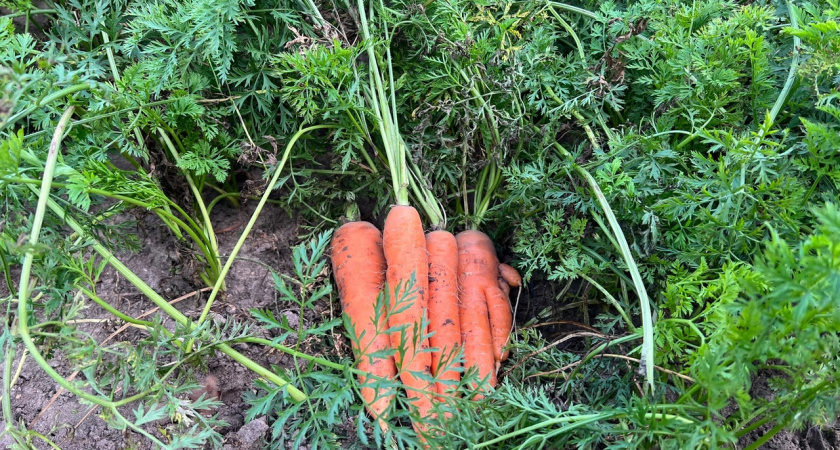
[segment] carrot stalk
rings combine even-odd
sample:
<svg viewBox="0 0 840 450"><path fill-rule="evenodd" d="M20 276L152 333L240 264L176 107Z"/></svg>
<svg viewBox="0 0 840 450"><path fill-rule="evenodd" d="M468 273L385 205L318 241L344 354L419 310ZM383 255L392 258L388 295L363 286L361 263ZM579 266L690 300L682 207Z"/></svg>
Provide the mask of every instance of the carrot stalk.
<svg viewBox="0 0 840 450"><path fill-rule="evenodd" d="M458 283L458 251L455 236L446 231L434 231L426 234L426 245L429 257L429 331L433 333L430 339L430 344L435 350L432 354L432 372L436 378L436 392L443 395L447 389L454 388L460 380L460 363L455 362L461 343L461 324L459 308Z"/></svg>
<svg viewBox="0 0 840 450"><path fill-rule="evenodd" d="M359 221L344 224L335 232L331 245L331 257L333 272L338 288L342 309L353 332L352 347L357 363L358 369L371 375L388 379L395 379L397 371L393 356L381 357L372 357L373 354L390 349L390 340L387 334L383 332L386 328L384 307L377 312L376 302L382 290L385 279L386 264L382 246L382 235L375 226L367 222ZM388 430L386 419L383 414L393 402L395 394L387 390L370 387L375 381L368 383L367 376L359 375L360 390L368 412L384 432Z"/></svg>

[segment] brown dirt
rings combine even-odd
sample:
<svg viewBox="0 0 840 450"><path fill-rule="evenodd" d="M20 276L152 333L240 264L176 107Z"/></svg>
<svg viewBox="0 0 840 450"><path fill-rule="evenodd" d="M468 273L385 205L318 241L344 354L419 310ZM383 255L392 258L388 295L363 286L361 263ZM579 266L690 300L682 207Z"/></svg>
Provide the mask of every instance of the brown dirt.
<svg viewBox="0 0 840 450"><path fill-rule="evenodd" d="M59 388L30 357L25 363L19 379L12 390L12 408L15 419L24 422L28 428L47 436L65 450L90 449L152 448L144 437L130 431L124 432L110 428L99 415L98 409L85 418L90 408L65 391L49 408L48 403ZM279 208L267 206L262 213L227 277L227 292L214 303L213 311L223 317L247 318L250 308L269 308L277 315L290 314L278 300L269 268L280 273L291 273L291 246L297 242L299 226L297 218L291 218ZM175 239L154 215L148 214L139 219L136 230L143 251L134 254L120 253L117 257L147 283L170 300L192 292L203 287L193 274L187 256L182 255ZM218 415L230 425L220 430L227 448L240 449L261 447L268 428L265 417L245 424L244 417L247 406L242 399L242 392L253 387L254 374L221 353L201 363L218 379L224 405L218 411ZM109 267L103 274L96 288L99 295L117 308L135 317L155 306ZM223 203L217 205L211 215L214 221L214 229L223 232L218 235L220 250L223 256L229 254L257 204L253 201L239 209L233 209ZM240 344L237 349L267 368L271 364L284 366L286 359L275 353L270 354L262 347ZM116 321L80 324L80 328L100 342L114 330ZM177 308L189 316L197 319L207 297L207 292L176 304ZM95 304L81 312L84 319L110 318L110 315ZM60 354L49 363L66 377L70 375ZM121 334L117 340L131 341L141 331L130 329ZM161 438L158 427L165 428L167 424L158 423L147 429ZM22 351L22 346L17 351L15 363L16 368ZM0 297L9 295L4 285L0 290ZM3 438L0 447L6 448L10 441ZM41 442L33 442L37 448L48 448ZM133 418L130 409L126 408L124 413Z"/></svg>

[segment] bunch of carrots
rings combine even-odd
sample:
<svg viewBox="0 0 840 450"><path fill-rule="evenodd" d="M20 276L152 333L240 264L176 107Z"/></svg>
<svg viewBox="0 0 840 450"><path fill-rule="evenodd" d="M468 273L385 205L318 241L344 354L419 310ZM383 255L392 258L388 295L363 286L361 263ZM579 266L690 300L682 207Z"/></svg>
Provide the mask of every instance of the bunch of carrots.
<svg viewBox="0 0 840 450"><path fill-rule="evenodd" d="M420 216L415 208L407 205L395 205L388 213L382 233L368 221L354 221L344 224L335 232L331 247L333 273L338 286L343 311L353 325L353 349L360 370L381 379L394 379L398 374L420 418L427 416L432 408L432 402L441 400L460 381L461 369L455 358L463 347L465 367L476 366L480 378L487 380L486 388L495 387L498 367L508 356L506 349L513 321L509 299L510 288L520 286L521 280L515 269L498 261L493 244L483 232L469 229L456 235L441 230L424 233ZM363 387L361 392L371 416L387 429L383 415L395 397ZM376 308L376 301L387 284L389 304L386 311ZM390 349L397 350L393 356L379 357ZM410 292L405 291L413 278L415 288ZM368 376L362 375L358 380L365 386ZM418 432L424 431L422 423L414 423ZM401 328L387 335L380 330ZM437 380L433 387L428 380L433 377ZM406 298L405 305L396 303ZM422 338L431 332L428 340Z"/></svg>
<svg viewBox="0 0 840 450"><path fill-rule="evenodd" d="M506 349L513 321L509 296L510 288L520 286L521 280L514 268L499 263L492 241L482 231L470 230L455 235L445 230L445 216L435 197L421 180L420 171L407 156L407 148L399 132L390 50L377 54L368 29L369 17L373 18L374 8L366 8L363 0L358 0L359 23L368 56L368 81L361 91L359 101L376 116L370 127L363 116L360 130L367 134L367 142L376 149L381 161L390 172L396 204L389 209L382 234L372 223L352 220L338 228L334 234L330 252L334 277L337 283L343 311L350 324L354 354L360 372L361 394L368 411L383 431L388 429L384 413L394 401L395 393L371 387L375 380L395 380L398 375L417 419L413 426L420 436L427 431L423 418L429 416L435 401L441 401L459 384L462 371L474 366L486 386L471 386L478 390L488 390L496 386L496 371L507 356ZM419 211L409 204L409 190L435 230L425 234ZM384 308L377 308L377 300L383 294L388 301ZM461 368L457 357L462 350L465 367ZM367 130L378 130L378 141ZM389 38L387 26L383 28L386 43Z"/></svg>

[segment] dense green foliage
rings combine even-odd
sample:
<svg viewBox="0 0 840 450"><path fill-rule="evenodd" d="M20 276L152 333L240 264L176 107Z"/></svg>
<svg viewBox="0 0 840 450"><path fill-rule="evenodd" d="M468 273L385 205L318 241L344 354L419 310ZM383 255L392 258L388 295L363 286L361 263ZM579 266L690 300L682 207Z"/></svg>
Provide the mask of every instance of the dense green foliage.
<svg viewBox="0 0 840 450"><path fill-rule="evenodd" d="M519 325L499 391L478 402L460 399L445 407L460 410L452 419L431 421L446 434L428 438L477 448L602 447L718 448L738 442L753 449L782 430L833 424L840 399L840 72L840 5L836 0L735 2L730 0L599 2L449 0L376 2L257 0L58 0L41 11L28 2L0 2L11 14L0 19L0 254L10 297L2 301L8 316L1 342L8 354L21 347L12 320L19 287L12 276L31 252L38 297L31 299L30 327L51 327L36 337L47 355L59 347L94 388L117 399L118 387L151 393L132 420L112 418L113 427L137 426L165 416L185 418L170 430L172 446L220 442L214 421L194 412L207 406L175 398L193 388L195 356L222 344L250 339L250 328L230 321L224 329L209 323L166 331L160 321L148 322L149 337L133 346L99 346L69 323L90 298L105 262L89 253L95 243L112 250L139 250L123 224L105 225L131 207L153 212L181 239L203 282L212 287L224 273L209 217L220 200L237 204L272 189L275 203L303 215L310 233L294 252L295 275L275 278L281 298L305 311L333 294L323 273L327 234L351 201L369 202L374 216L394 202L370 85L369 46L374 46L378 66L394 70L385 80L412 163L445 211L451 231L478 226L494 237L533 286L548 284L558 293L537 317L517 317ZM299 403L283 388L261 380L247 416L270 415L275 448L306 441L324 447L416 444L400 398L390 436L381 434L363 413L350 359L327 352L329 361L317 358L281 374L310 396ZM51 196L67 215L47 214L36 246L26 244L51 137L63 112L72 107L73 117L63 139ZM287 335L331 347L342 329L338 319L304 330L267 311L254 311L260 325ZM550 336L543 322L579 318L591 332ZM642 351L646 296L653 309L653 361ZM256 169L279 178L274 186L244 182L240 173ZM328 127L303 133L283 167L282 150L298 130L315 125ZM5 416L6 432L25 441L26 428ZM372 40L364 40L359 8L365 8ZM653 391L644 385L648 365L656 365ZM82 238L65 233L70 222L81 224ZM184 371L159 370L171 361L181 361ZM193 349L171 343L174 337L199 344ZM10 383L4 374L4 402L9 401Z"/></svg>

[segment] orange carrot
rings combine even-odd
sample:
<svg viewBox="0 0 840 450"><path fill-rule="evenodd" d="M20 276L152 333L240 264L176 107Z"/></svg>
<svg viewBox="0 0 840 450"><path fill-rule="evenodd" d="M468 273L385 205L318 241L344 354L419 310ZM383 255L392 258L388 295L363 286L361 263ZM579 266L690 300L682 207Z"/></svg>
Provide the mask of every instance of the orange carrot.
<svg viewBox="0 0 840 450"><path fill-rule="evenodd" d="M430 353L420 351L429 347L428 339L421 339L427 332L421 326L423 318L427 311L428 275L429 264L425 237L420 217L416 209L410 206L398 205L392 207L386 218L384 228L384 253L387 264L386 277L390 292L390 306L389 327L408 325L408 329L401 333L397 332L391 334L391 344L398 352L395 359L400 372L400 377L406 387L406 392L421 418L426 417L432 407L432 395L434 390L429 381L422 379L418 375L423 374L431 377L432 358ZM406 295L406 288L413 275L415 280L414 294L408 297L410 304L395 304ZM415 428L420 432L426 429L421 423L415 422ZM404 356L400 357L399 348L404 348Z"/></svg>
<svg viewBox="0 0 840 450"><path fill-rule="evenodd" d="M494 358L497 363L506 360L509 355L509 351L504 349L508 342L512 328L513 320L509 297L504 294L497 284L491 284L486 287L485 294L488 307L493 343Z"/></svg>
<svg viewBox="0 0 840 450"><path fill-rule="evenodd" d="M465 366L476 366L480 378L488 378L490 387L495 387L497 383L493 340L490 323L490 315L485 294L488 283L492 282L494 286L498 285L498 274L488 280L488 275L498 271L498 262L493 251L488 251L489 238L479 231L469 230L457 234L456 238L459 258L458 263L459 274L458 281L461 292L460 313L465 362ZM493 248L491 242L489 249Z"/></svg>
<svg viewBox="0 0 840 450"><path fill-rule="evenodd" d="M501 276L510 287L519 287L521 284L521 277L517 270L511 266L503 263L499 265L499 269Z"/></svg>
<svg viewBox="0 0 840 450"><path fill-rule="evenodd" d="M384 310L376 311L376 301L384 285L386 265L382 247L382 235L376 227L367 222L358 221L344 224L335 232L331 245L331 257L333 272L338 287L342 309L352 325L355 339L351 339L354 354L358 364L358 369L375 376L391 379L396 378L397 370L393 357L377 358L369 356L377 352L381 352L390 348L390 340L387 334L381 332L388 328L385 324ZM386 419L383 414L394 400L394 393L365 387L368 376L358 375L359 381L362 386L361 393L369 413L379 424L383 432L388 429Z"/></svg>
<svg viewBox="0 0 840 450"><path fill-rule="evenodd" d="M426 244L429 260L429 331L434 333L430 338L430 345L438 350L432 353L432 373L437 377L436 390L437 394L444 394L446 390L454 388L460 379L459 364L454 364L461 342L461 325L458 301L458 249L455 237L447 231L434 231L426 234ZM439 374L442 359L450 369ZM440 381L449 381L455 383L444 383Z"/></svg>
<svg viewBox="0 0 840 450"><path fill-rule="evenodd" d="M477 287L469 287L465 284L462 285L462 299L465 292L470 288L479 289L481 294L485 299L491 336L490 340L495 367L509 356L509 352L504 350L509 338L513 321L509 298L503 291L500 281L508 282L502 278L501 270L492 241L483 232L473 230L459 234L459 237L464 235L463 239L459 238L459 253L464 252L469 243L468 258L474 265L471 271L470 277ZM464 257L463 254L459 262L463 263ZM515 277L510 280L516 282Z"/></svg>

